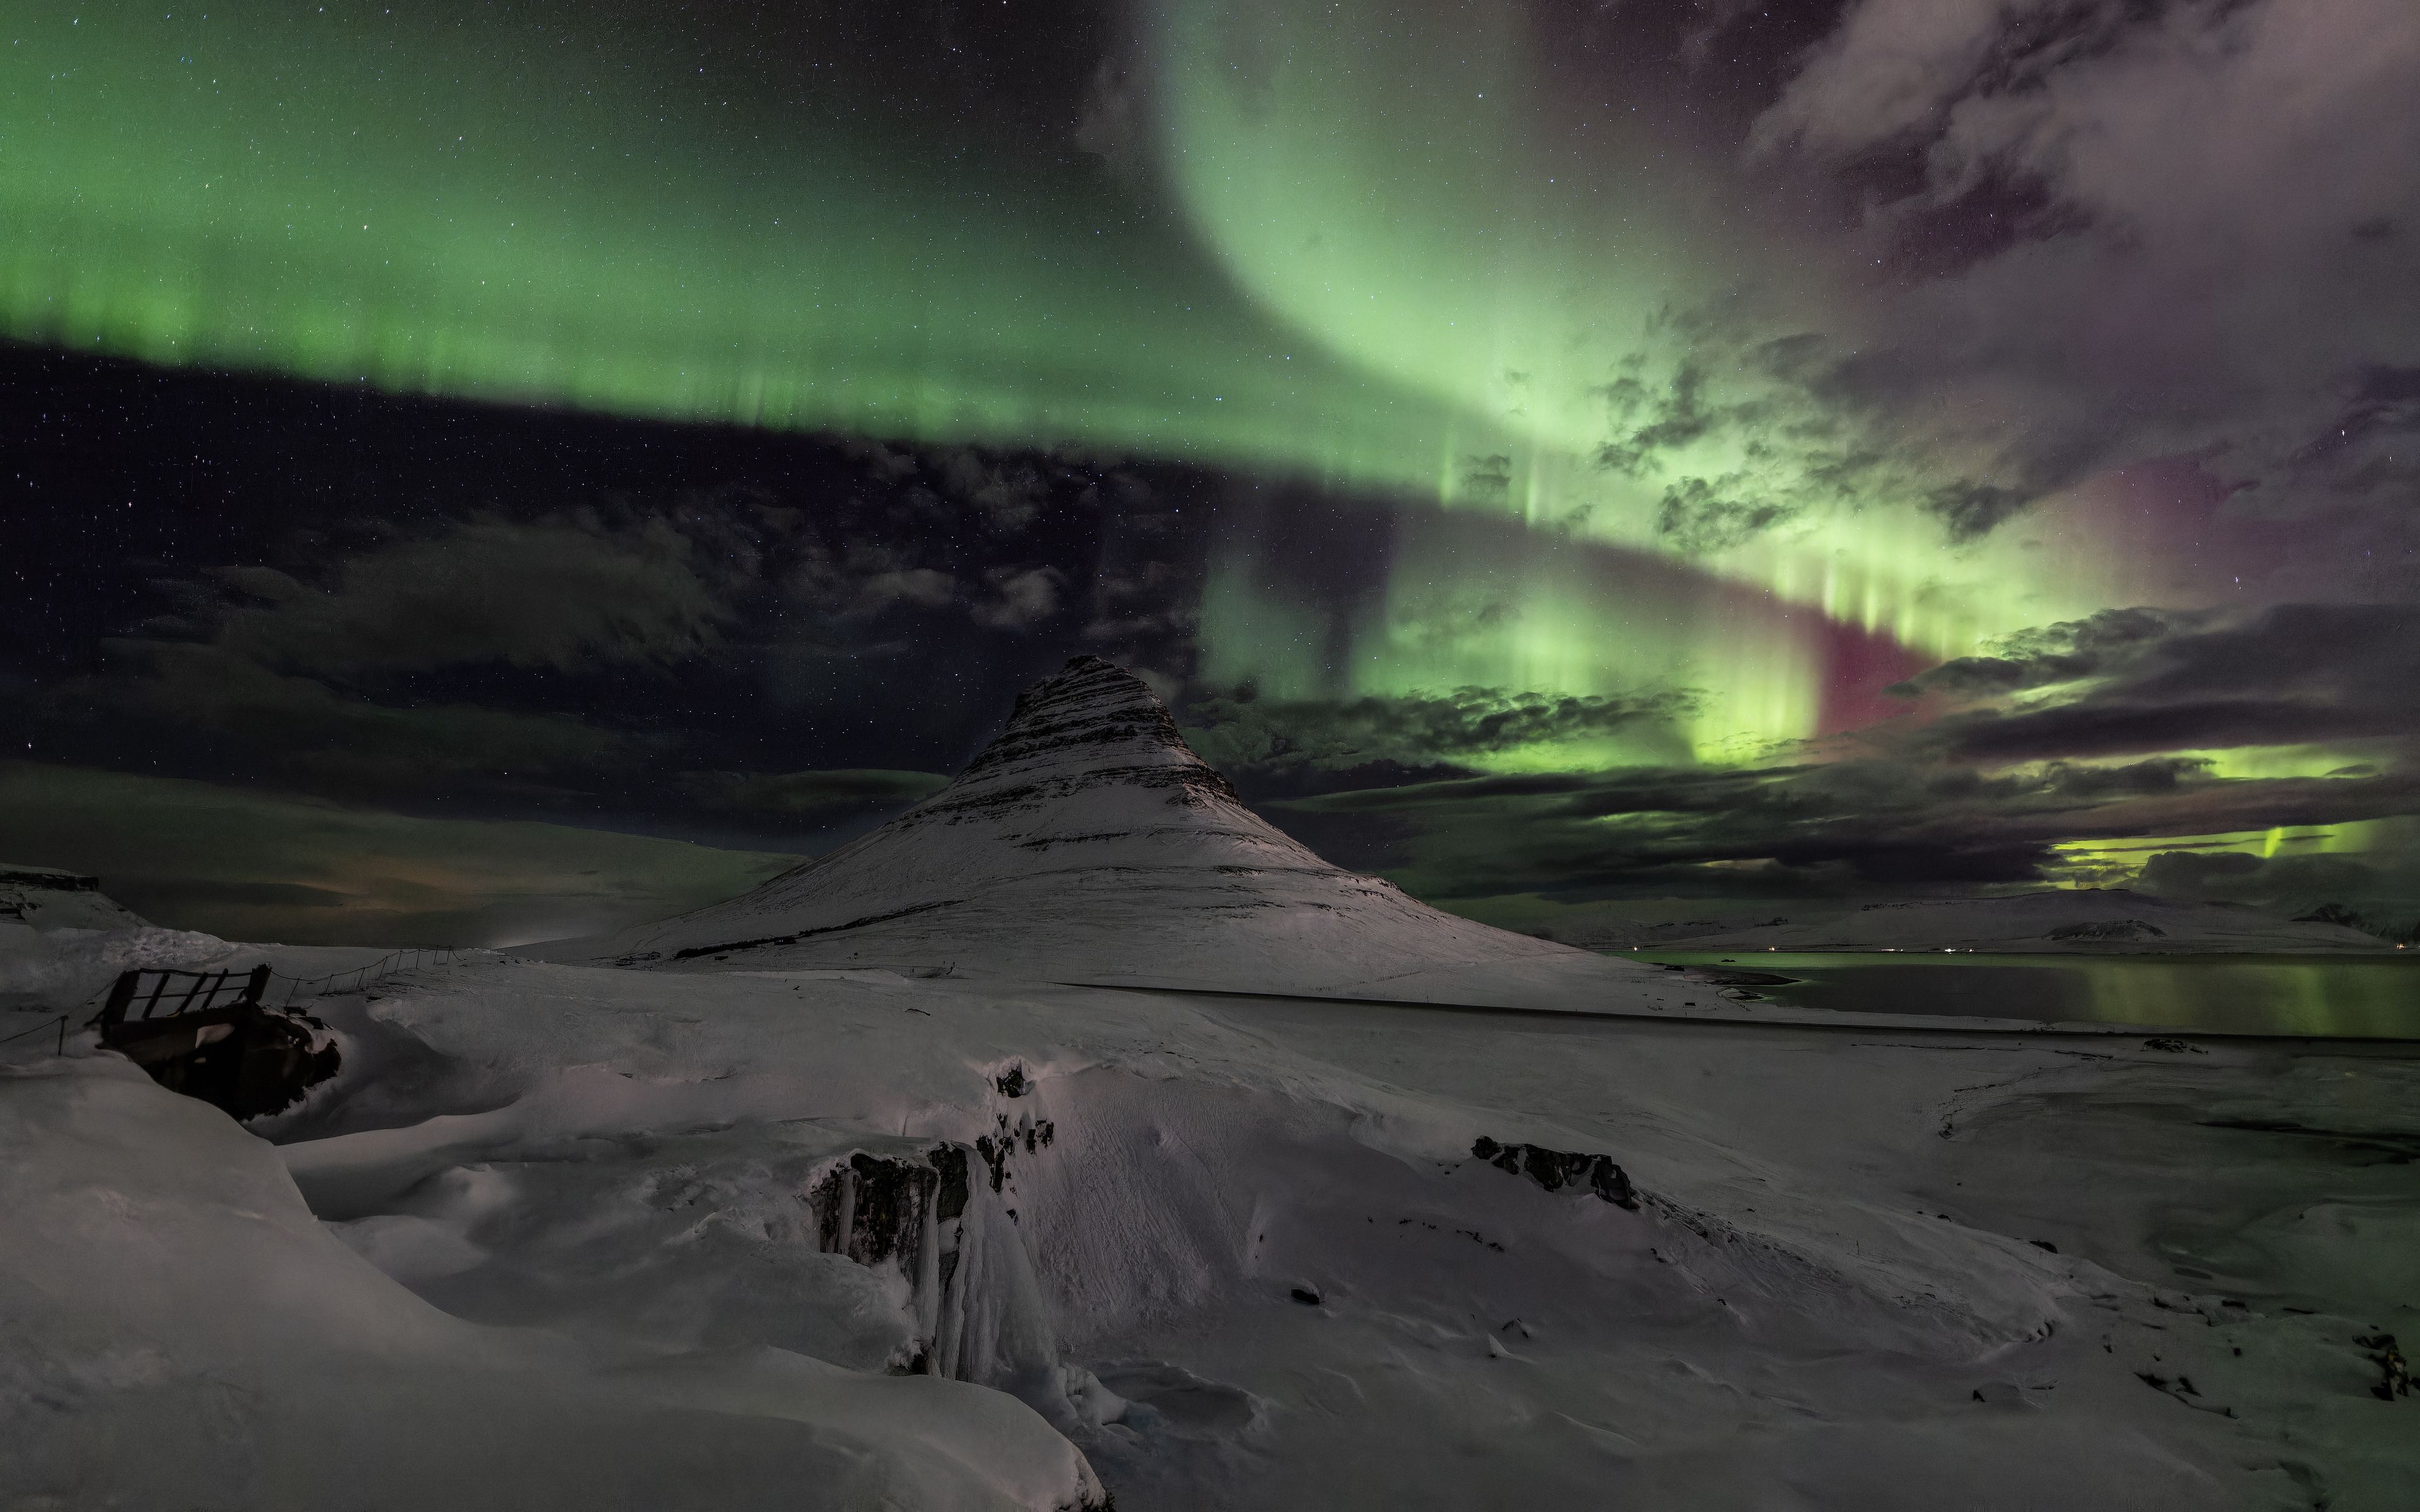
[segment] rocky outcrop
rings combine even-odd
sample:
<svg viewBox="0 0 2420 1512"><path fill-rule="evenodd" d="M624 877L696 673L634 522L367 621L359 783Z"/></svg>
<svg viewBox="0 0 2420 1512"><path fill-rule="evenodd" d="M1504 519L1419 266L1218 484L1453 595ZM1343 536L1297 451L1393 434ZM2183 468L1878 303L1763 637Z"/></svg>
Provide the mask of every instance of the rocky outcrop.
<svg viewBox="0 0 2420 1512"><path fill-rule="evenodd" d="M807 1191L819 1249L894 1277L913 1342L893 1363L894 1370L997 1386L1016 1393L1055 1420L1066 1417L1070 1381L1015 1210L1001 1195L1006 1159L1016 1134L1003 1118L999 1137L914 1149L859 1149L833 1163ZM1030 1119L1021 1125L1029 1150L1038 1147Z"/></svg>
<svg viewBox="0 0 2420 1512"><path fill-rule="evenodd" d="M1558 1151L1528 1144L1504 1144L1483 1135L1474 1142L1472 1154L1507 1173L1525 1175L1550 1193L1568 1187L1582 1187L1605 1200L1628 1211L1638 1211L1639 1204L1635 1188L1621 1167L1607 1155Z"/></svg>

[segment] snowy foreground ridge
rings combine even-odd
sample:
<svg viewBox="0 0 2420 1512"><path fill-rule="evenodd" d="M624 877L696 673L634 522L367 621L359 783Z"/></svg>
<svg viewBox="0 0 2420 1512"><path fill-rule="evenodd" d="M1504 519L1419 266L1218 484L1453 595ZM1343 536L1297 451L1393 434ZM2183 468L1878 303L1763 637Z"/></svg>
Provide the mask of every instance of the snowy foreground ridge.
<svg viewBox="0 0 2420 1512"><path fill-rule="evenodd" d="M738 902L542 962L482 956L320 1000L344 1064L302 1106L247 1129L74 1041L0 1055L0 1507L1072 1509L1864 1508L2405 1508L2420 1477L2420 1405L2394 1383L2420 1327L2420 1063L2401 1045L1993 1031L1978 1023L1751 1014L1686 980L1480 929L1329 867L1252 817L1109 668L1084 663L1028 694L1009 733L933 803ZM344 951L252 950L291 976L319 975ZM1208 996L1149 986L1167 973L1268 996Z"/></svg>
<svg viewBox="0 0 2420 1512"><path fill-rule="evenodd" d="M2413 1401L2378 1398L2381 1335L2412 1338L2420 1067L2370 1051L1927 1034L1222 1000L829 973L710 976L501 963L442 968L332 1006L348 1069L265 1142L105 1057L0 1068L0 1505L279 1507L1050 1507L1084 1504L1096 1477L1127 1507L2400 1507L2420 1462Z"/></svg>

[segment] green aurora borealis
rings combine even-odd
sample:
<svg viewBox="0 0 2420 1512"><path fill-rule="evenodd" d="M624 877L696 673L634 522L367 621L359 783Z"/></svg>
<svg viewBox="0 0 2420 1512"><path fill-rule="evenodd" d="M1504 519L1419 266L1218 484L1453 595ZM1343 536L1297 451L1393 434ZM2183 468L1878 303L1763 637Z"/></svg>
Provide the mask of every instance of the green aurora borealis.
<svg viewBox="0 0 2420 1512"><path fill-rule="evenodd" d="M528 0L395 6L227 0L207 7L19 7L0 33L0 335L35 347L495 405L1202 467L1272 497L1311 494L1388 516L1384 549L1348 593L1280 533L1218 535L1186 613L1194 674L1280 703L1409 699L1473 689L1620 703L1637 716L1452 758L1493 777L1829 762L1873 754L1858 732L1913 728L1978 702L1885 695L1925 669L2133 605L2239 614L2259 607L2229 567L2262 548L2199 539L2226 488L2163 462L2201 455L2148 424L2143 475L2081 466L2037 495L2007 461L2040 393L2015 376L1938 393L1861 357L1886 343L1871 239L1816 235L1821 197L1713 129L1694 136L1603 57L1573 54L1557 8L1480 0L1415 7L1160 0L1117 8L1047 89L983 74L953 39L970 8L732 3L690 8ZM2085 764L2164 753L2215 781L2301 783L2376 767L2389 746L2364 734L2288 744L2224 733L2079 755ZM2263 859L2405 844L2325 817L2177 840ZM2080 875L2121 874L2141 833L2080 827L2063 852ZM2068 695L2018 686L1988 712L2020 720ZM2063 754L1967 762L2047 772ZM1016 109L1047 95L1058 114L1037 130ZM1005 7L985 45L1021 35Z"/></svg>
<svg viewBox="0 0 2420 1512"><path fill-rule="evenodd" d="M405 391L934 440L1076 444L1267 470L1357 490L1517 514L1557 539L1669 554L1657 501L1693 480L1791 506L1795 528L1690 552L1710 587L1697 609L1607 614L1623 586L1548 549L1519 564L1529 609L1499 633L1469 625L1436 656L1403 622L1459 565L1430 550L1353 663L1355 692L1468 682L1602 695L1693 669L1705 693L1687 743L1699 757L1815 733L1822 670L1802 625L1835 620L1939 657L1999 633L2099 608L2082 586L1990 543L1951 554L1884 469L1846 495L1806 476L1786 439L1743 450L1733 430L1678 444L1626 477L1592 460L1614 433L1607 392L1654 390L1704 355L1682 313L1739 290L1800 302L1670 162L1607 177L1559 144L1524 69L1515 11L1484 4L1436 24L1254 8L1167 6L1151 30L1162 96L1150 140L1177 214L1137 215L1130 189L1084 165L1035 165L817 79L773 78L713 55L684 76L671 38L573 28L545 5L461 10L449 26L366 8L226 4L204 13L108 8L17 19L6 53L0 311L9 336L163 362L222 364ZM1237 591L1204 630L1223 665L1283 680L1288 606ZM1738 616L1722 584L1743 585L1799 613Z"/></svg>

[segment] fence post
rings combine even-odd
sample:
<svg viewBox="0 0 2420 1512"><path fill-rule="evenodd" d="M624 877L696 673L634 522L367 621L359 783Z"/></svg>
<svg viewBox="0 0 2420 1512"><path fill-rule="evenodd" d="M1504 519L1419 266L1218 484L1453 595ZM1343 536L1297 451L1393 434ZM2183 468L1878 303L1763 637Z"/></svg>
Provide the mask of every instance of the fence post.
<svg viewBox="0 0 2420 1512"><path fill-rule="evenodd" d="M105 1024L120 1023L125 1017L142 975L139 969L123 972L114 985L101 1014L101 1021Z"/></svg>

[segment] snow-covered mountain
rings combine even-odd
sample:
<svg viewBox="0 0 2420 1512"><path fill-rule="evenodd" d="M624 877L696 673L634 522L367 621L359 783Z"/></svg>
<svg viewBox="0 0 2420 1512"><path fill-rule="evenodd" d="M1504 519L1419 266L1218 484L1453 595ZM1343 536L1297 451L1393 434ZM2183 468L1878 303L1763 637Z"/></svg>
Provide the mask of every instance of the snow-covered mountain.
<svg viewBox="0 0 2420 1512"><path fill-rule="evenodd" d="M1495 929L1422 905L1388 883L1331 865L1250 811L1225 779L1186 746L1169 712L1140 678L1098 657L1083 656L1020 694L1007 727L945 790L878 830L730 902L634 930L524 951L554 960L734 970L865 964L1047 980L1151 981L1215 988L1487 1001L1637 984L1649 974L1574 949Z"/></svg>

